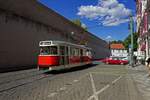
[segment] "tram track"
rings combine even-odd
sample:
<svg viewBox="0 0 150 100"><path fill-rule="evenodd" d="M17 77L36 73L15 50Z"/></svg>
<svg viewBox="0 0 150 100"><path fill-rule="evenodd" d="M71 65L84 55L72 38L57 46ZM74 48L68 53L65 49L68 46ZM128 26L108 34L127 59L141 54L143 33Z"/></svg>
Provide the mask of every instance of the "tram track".
<svg viewBox="0 0 150 100"><path fill-rule="evenodd" d="M25 85L27 85L38 81L44 79L48 78L48 80L52 80L54 78L59 75L59 76L62 74L59 74L59 72L54 73L50 74L52 73L47 74L42 71L36 71L33 73L32 71L28 71L30 72L24 73L26 75L23 75L23 78L20 74L16 74L18 75L16 79L16 77L12 77L7 80L1 81L0 84L0 94L4 92L6 92L10 90L17 89L15 88L21 87ZM69 72L65 71L60 72L60 73L64 73L67 72L66 74L70 72L72 73L72 70L68 71ZM73 72L74 74L74 71Z"/></svg>
<svg viewBox="0 0 150 100"><path fill-rule="evenodd" d="M34 73L38 71L36 69L32 69L30 70L26 70L13 72L5 73L0 74L0 79L4 78L13 77L14 79L14 76L18 76L29 73Z"/></svg>
<svg viewBox="0 0 150 100"><path fill-rule="evenodd" d="M24 77L23 77L19 75L20 76L16 78L12 77L11 78L9 77L10 78L4 81L3 80L0 82L0 86L1 85L12 82L12 81L16 81L24 79L31 77L33 77L37 75L39 75L44 72L34 72L33 74L33 71L31 75L24 75ZM27 74L28 74L28 73L27 72ZM34 73L35 73L35 74L34 75Z"/></svg>
<svg viewBox="0 0 150 100"><path fill-rule="evenodd" d="M22 87L21 86L36 82L37 81L44 79L48 77L52 77L51 73L50 75L44 75L43 73L39 73L39 74L34 75L31 77L23 78L15 81L11 81L8 83L7 83L0 85L0 93L1 93L14 89L18 87Z"/></svg>

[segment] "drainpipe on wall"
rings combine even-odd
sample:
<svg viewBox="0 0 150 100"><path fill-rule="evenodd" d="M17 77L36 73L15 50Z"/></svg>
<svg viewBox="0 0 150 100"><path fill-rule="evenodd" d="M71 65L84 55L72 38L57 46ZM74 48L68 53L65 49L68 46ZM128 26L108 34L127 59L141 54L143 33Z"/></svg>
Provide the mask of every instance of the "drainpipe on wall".
<svg viewBox="0 0 150 100"><path fill-rule="evenodd" d="M149 57L149 47L148 36L146 34L146 58Z"/></svg>
<svg viewBox="0 0 150 100"><path fill-rule="evenodd" d="M146 58L149 57L149 42L148 29L148 16L147 9L144 13L144 28L146 35L146 41L145 39L146 43Z"/></svg>

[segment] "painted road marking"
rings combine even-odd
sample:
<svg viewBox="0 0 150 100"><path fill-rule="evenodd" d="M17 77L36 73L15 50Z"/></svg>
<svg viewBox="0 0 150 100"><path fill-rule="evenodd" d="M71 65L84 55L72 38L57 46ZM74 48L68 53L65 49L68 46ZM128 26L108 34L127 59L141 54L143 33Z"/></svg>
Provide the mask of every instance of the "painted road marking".
<svg viewBox="0 0 150 100"><path fill-rule="evenodd" d="M73 82L78 82L80 80L73 80Z"/></svg>
<svg viewBox="0 0 150 100"><path fill-rule="evenodd" d="M95 98L95 100L98 100L98 95L110 87L111 85L110 84L105 85L102 89L100 89L99 91L95 92L96 91L96 89L94 89L95 86L93 87L94 84L94 81L93 78L91 78L92 80L91 80L92 82L91 82L93 85L92 85L93 91L94 91L94 94L88 98L88 100L91 100L92 99ZM122 76L120 76L111 82L111 84L114 84L122 78ZM91 74L90 74L91 75ZM91 76L90 77L91 77Z"/></svg>
<svg viewBox="0 0 150 100"><path fill-rule="evenodd" d="M65 87L62 87L58 90L60 91L64 91L68 88Z"/></svg>
<svg viewBox="0 0 150 100"><path fill-rule="evenodd" d="M93 92L93 97L96 99L94 100L98 100L98 95L96 93L96 89L93 77L91 73L89 74L90 76L90 78L92 86Z"/></svg>
<svg viewBox="0 0 150 100"><path fill-rule="evenodd" d="M118 78L113 81L112 80L112 84L114 84L123 77L121 76L118 77Z"/></svg>
<svg viewBox="0 0 150 100"><path fill-rule="evenodd" d="M56 95L58 94L55 92L52 93L47 96L50 98L55 96Z"/></svg>

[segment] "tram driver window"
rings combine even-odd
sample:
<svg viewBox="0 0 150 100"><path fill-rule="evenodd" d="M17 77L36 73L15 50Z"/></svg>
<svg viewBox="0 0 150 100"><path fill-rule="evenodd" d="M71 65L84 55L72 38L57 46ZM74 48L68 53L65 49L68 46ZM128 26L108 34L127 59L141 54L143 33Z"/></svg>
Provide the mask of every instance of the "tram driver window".
<svg viewBox="0 0 150 100"><path fill-rule="evenodd" d="M55 46L49 46L51 47L45 46L47 47L41 47L40 54L43 55L56 55L57 53L57 47Z"/></svg>
<svg viewBox="0 0 150 100"><path fill-rule="evenodd" d="M40 52L41 55L44 55L49 54L49 50L48 47L41 47Z"/></svg>

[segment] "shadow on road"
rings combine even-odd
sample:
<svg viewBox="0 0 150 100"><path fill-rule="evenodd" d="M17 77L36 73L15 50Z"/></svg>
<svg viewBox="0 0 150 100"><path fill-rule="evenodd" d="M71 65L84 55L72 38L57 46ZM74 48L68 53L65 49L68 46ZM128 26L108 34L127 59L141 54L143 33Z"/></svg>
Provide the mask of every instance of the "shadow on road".
<svg viewBox="0 0 150 100"><path fill-rule="evenodd" d="M87 69L93 67L94 67L99 64L90 64L88 65L80 66L66 69L60 70L58 70L48 71L43 74L57 74L68 73L82 70Z"/></svg>
<svg viewBox="0 0 150 100"><path fill-rule="evenodd" d="M37 66L35 65L30 65L28 66L14 66L10 67L0 68L0 73L14 72L16 71L27 70L37 68Z"/></svg>

